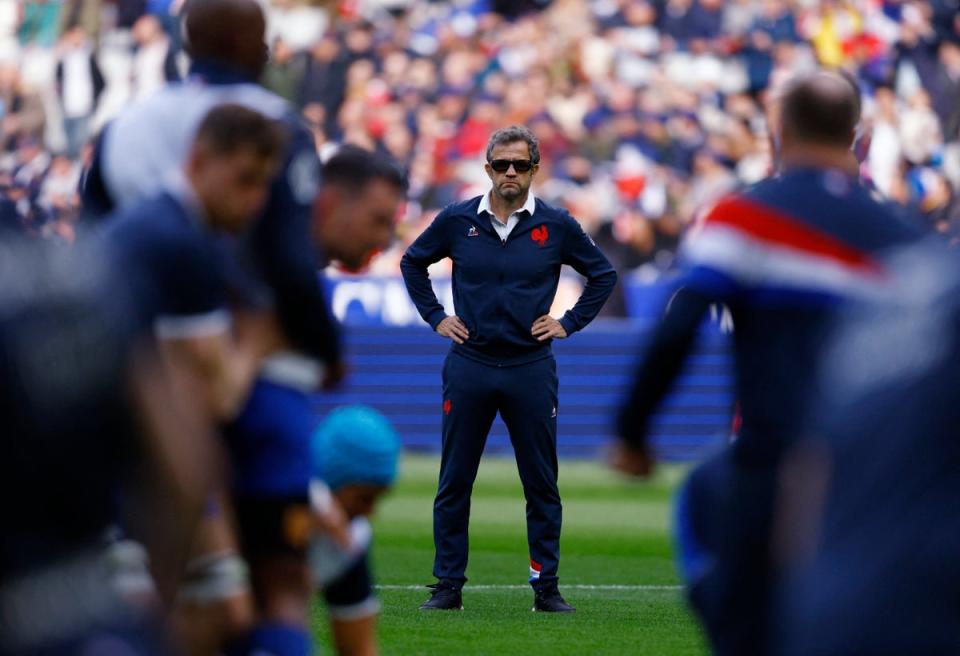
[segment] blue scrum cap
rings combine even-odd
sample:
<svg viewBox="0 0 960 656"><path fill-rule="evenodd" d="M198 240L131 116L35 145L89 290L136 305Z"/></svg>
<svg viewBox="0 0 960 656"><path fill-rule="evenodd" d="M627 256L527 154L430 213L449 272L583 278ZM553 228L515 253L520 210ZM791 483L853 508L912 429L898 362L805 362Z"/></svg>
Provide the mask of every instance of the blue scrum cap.
<svg viewBox="0 0 960 656"><path fill-rule="evenodd" d="M389 486L396 480L400 447L400 439L390 422L378 411L368 406L353 405L338 408L329 414L314 434L312 447L313 467L314 474L325 482L334 491L348 484L371 484Z"/></svg>

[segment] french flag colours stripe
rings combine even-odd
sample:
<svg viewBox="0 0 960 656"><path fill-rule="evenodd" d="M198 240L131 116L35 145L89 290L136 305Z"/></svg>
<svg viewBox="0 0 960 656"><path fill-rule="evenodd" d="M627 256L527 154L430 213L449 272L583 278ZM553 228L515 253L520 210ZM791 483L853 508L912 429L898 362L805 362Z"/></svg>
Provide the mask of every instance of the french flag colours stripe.
<svg viewBox="0 0 960 656"><path fill-rule="evenodd" d="M530 578L529 580L531 583L536 581L539 579L542 569L542 564L538 563L532 559L530 561Z"/></svg>
<svg viewBox="0 0 960 656"><path fill-rule="evenodd" d="M882 268L873 258L836 238L774 209L743 197L732 197L718 204L695 231L684 246L684 255L690 264L714 269L747 288L767 287L860 296L878 291L885 278Z"/></svg>

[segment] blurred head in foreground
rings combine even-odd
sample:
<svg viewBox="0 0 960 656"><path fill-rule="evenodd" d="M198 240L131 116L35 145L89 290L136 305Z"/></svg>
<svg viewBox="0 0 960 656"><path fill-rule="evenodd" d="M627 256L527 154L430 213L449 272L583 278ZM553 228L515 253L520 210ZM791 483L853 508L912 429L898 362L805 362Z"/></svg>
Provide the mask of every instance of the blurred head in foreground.
<svg viewBox="0 0 960 656"><path fill-rule="evenodd" d="M201 123L186 163L186 175L201 207L213 228L230 232L240 232L258 215L266 200L286 140L279 124L250 109L234 104L216 106Z"/></svg>
<svg viewBox="0 0 960 656"><path fill-rule="evenodd" d="M861 100L855 81L840 72L820 71L813 74L797 78L787 85L775 105L773 139L781 166L814 166L840 168L856 173L858 163L852 151L856 140L861 112Z"/></svg>
<svg viewBox="0 0 960 656"><path fill-rule="evenodd" d="M186 49L191 58L230 69L254 79L259 78L268 60L269 50L265 39L266 21L260 4L254 0L189 0L186 5L184 26Z"/></svg>
<svg viewBox="0 0 960 656"><path fill-rule="evenodd" d="M396 480L400 447L400 440L390 422L374 408L356 405L339 408L331 413L315 433L313 443L313 462L315 475L323 480L351 518L372 515L376 501L384 495Z"/></svg>
<svg viewBox="0 0 960 656"><path fill-rule="evenodd" d="M373 256L389 247L395 234L397 214L406 192L406 179L401 170L387 158L356 146L348 145L340 148L322 167L321 186L314 205L314 234L318 247L329 258L338 262L349 270L359 270L366 266Z"/></svg>

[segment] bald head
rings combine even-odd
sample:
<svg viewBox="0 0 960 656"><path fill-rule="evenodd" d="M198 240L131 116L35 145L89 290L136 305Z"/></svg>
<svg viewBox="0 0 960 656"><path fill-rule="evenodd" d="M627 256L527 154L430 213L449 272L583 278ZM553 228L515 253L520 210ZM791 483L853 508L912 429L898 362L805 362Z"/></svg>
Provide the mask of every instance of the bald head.
<svg viewBox="0 0 960 656"><path fill-rule="evenodd" d="M781 130L784 142L789 141L798 144L829 146L849 149L853 144L856 127L860 119L860 99L855 80L838 73L822 71L797 80L790 84L781 99Z"/></svg>
<svg viewBox="0 0 960 656"><path fill-rule="evenodd" d="M186 9L185 28L187 49L192 58L214 62L240 71L254 77L259 77L267 60L267 47L265 43L265 19L261 8L256 0L189 0Z"/></svg>

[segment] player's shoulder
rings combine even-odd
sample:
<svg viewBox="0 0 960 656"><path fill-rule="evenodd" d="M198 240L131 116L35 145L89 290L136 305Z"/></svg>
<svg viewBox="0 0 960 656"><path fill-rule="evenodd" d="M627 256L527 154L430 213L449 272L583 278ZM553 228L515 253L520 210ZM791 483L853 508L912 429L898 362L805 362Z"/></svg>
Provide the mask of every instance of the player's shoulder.
<svg viewBox="0 0 960 656"><path fill-rule="evenodd" d="M103 236L106 244L110 249L129 250L138 252L157 251L169 254L175 254L179 251L189 252L194 250L201 238L200 231L190 224L191 220L182 206L169 193L165 192L143 200L117 212L104 228Z"/></svg>
<svg viewBox="0 0 960 656"><path fill-rule="evenodd" d="M293 125L298 123L298 113L290 102L278 95L253 82L243 82L234 84L210 85L205 87L206 91L217 99L219 103L233 103L241 105L257 112L273 120L280 121Z"/></svg>
<svg viewBox="0 0 960 656"><path fill-rule="evenodd" d="M124 134L128 129L143 130L146 125L152 125L153 132L161 129L165 123L174 121L181 122L185 119L185 115L203 99L203 86L189 81L170 83L144 98L133 101L111 120L109 133Z"/></svg>
<svg viewBox="0 0 960 656"><path fill-rule="evenodd" d="M534 199L535 206L534 215L538 215L563 221L577 221L566 208L551 203L539 196L535 196Z"/></svg>
<svg viewBox="0 0 960 656"><path fill-rule="evenodd" d="M789 185L781 175L772 175L750 183L738 185L723 195L713 204L712 209L721 208L741 202L750 202L764 205L769 204L772 200L781 195Z"/></svg>

